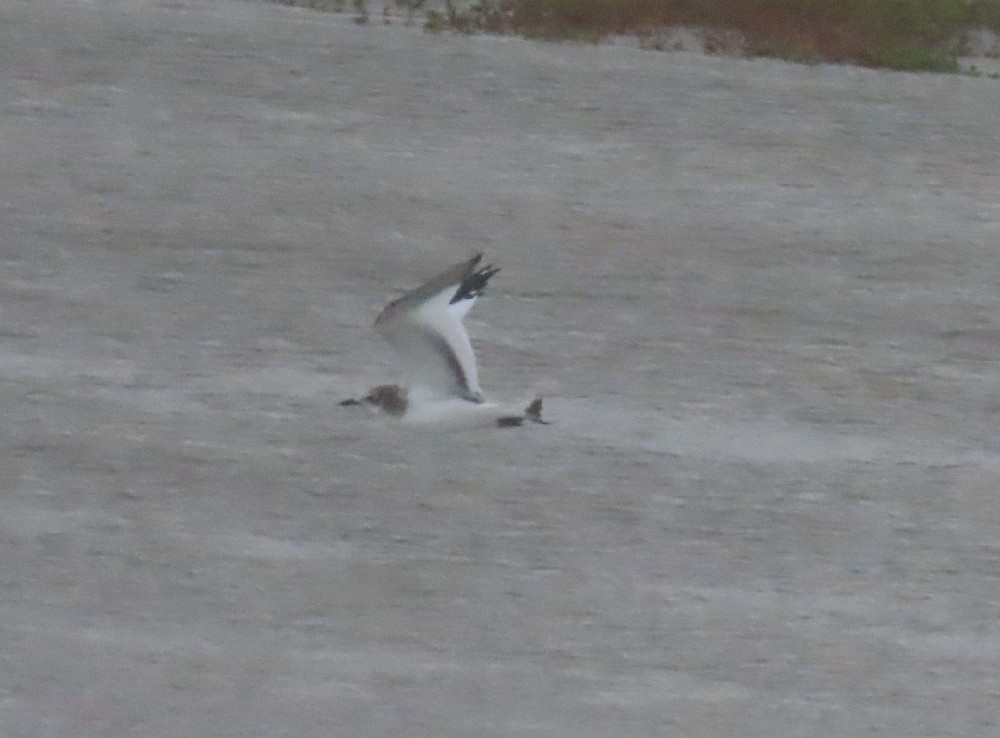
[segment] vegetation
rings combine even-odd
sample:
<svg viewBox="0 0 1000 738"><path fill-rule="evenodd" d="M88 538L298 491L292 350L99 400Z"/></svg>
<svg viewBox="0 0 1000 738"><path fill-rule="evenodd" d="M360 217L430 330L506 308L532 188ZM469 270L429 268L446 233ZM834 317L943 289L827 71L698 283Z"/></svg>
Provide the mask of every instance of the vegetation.
<svg viewBox="0 0 1000 738"><path fill-rule="evenodd" d="M968 32L985 27L1000 34L1000 0L484 0L472 3L456 0L446 0L442 10L427 10L425 30L436 31L511 33L540 38L597 42L612 34L637 35L643 48L667 49L661 31L675 25L700 29L705 48L711 53L737 53L753 56L774 56L807 63L834 62L909 70L959 72L958 57L966 51ZM292 4L343 9L344 0L276 0ZM396 5L406 9L409 17L425 0L396 0ZM364 0L354 0L358 23L368 21Z"/></svg>
<svg viewBox="0 0 1000 738"><path fill-rule="evenodd" d="M346 0L273 0L280 4L298 6L320 11L333 12L343 12L346 7Z"/></svg>
<svg viewBox="0 0 1000 738"><path fill-rule="evenodd" d="M355 17L354 18L355 22L361 25L367 24L370 18L366 2L366 0L353 0L353 5L355 13Z"/></svg>
<svg viewBox="0 0 1000 738"><path fill-rule="evenodd" d="M740 52L753 56L776 56L804 62L851 62L869 66L911 70L958 71L957 57L963 52L966 32L984 26L1000 33L1000 0L485 0L460 11L449 0L445 13L428 12L428 28L513 33L552 39L597 40L611 34L634 34L647 39L663 28L676 25L694 26L705 30L708 50L732 51L732 44L718 44L713 40L738 32Z"/></svg>

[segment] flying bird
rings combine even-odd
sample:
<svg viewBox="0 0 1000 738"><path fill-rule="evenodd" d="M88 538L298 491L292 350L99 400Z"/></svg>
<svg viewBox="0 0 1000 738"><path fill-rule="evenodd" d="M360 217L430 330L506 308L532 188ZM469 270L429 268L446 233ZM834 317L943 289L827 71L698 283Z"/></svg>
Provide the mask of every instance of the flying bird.
<svg viewBox="0 0 1000 738"><path fill-rule="evenodd" d="M406 385L389 384L373 387L363 398L344 400L341 405L367 405L389 415L415 422L468 425L488 424L503 427L519 426L526 420L542 424L542 398L536 398L525 407L486 402L480 385L475 355L468 334L462 321L499 269L491 265L481 266L482 254L478 254L449 268L386 306L375 320L375 328L394 349L402 363Z"/></svg>

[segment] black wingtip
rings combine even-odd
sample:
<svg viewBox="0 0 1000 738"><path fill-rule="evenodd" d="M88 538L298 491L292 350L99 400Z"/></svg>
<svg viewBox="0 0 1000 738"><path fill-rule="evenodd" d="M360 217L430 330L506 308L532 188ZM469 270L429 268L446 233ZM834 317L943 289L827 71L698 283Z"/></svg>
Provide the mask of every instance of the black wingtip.
<svg viewBox="0 0 1000 738"><path fill-rule="evenodd" d="M474 271L462 280L457 289L449 304L454 304L464 299L481 296L490 278L499 272L499 268L492 265L488 265ZM473 267L478 261L482 255L480 253L472 262Z"/></svg>

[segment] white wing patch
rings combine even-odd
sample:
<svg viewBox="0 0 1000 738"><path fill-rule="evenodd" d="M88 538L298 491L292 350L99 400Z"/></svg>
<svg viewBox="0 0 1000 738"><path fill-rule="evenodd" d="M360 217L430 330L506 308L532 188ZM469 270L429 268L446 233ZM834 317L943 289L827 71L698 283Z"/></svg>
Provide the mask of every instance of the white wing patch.
<svg viewBox="0 0 1000 738"><path fill-rule="evenodd" d="M455 396L478 402L482 402L482 392L479 385L476 361L469 337L462 320L469 311L488 280L497 270L491 266L476 270L481 254L466 262L456 265L387 306L376 322L377 328L398 354L410 384L434 395Z"/></svg>

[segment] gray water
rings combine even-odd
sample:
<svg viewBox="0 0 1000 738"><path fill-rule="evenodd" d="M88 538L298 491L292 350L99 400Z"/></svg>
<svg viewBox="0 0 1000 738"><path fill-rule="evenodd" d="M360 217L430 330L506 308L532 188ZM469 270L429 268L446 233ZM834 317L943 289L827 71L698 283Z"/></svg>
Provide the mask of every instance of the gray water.
<svg viewBox="0 0 1000 738"><path fill-rule="evenodd" d="M1000 728L1000 372L1000 83L989 79L897 73L485 37L437 36L265 3L11 1L0 6L0 223L0 403L5 421L0 439L0 734L7 736L915 736L995 736ZM502 269L468 319L486 392L499 400L544 394L551 426L455 433L417 432L336 404L396 372L393 356L370 328L382 304L476 250Z"/></svg>

